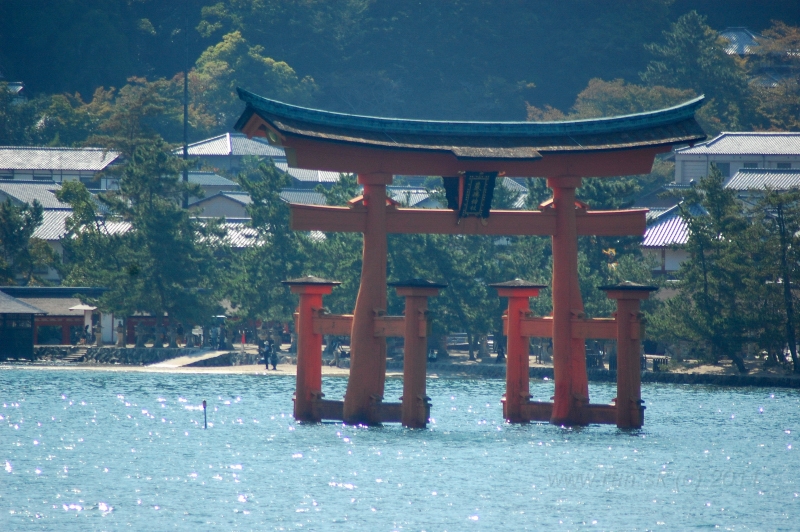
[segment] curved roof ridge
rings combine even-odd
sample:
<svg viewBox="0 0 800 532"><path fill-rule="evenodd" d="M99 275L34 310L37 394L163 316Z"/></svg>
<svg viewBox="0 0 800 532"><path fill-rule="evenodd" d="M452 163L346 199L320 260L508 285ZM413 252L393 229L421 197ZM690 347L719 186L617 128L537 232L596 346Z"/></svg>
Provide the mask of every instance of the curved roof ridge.
<svg viewBox="0 0 800 532"><path fill-rule="evenodd" d="M241 88L237 88L238 96L251 108L279 117L318 125L385 133L417 133L471 135L520 136L534 136L591 133L607 133L627 130L635 127L664 125L691 118L704 101L703 95L678 105L659 110L612 117L554 122L532 122L522 121L500 122L474 121L449 121L389 118L347 114L297 106L259 96ZM240 130L251 116L246 111L233 128Z"/></svg>

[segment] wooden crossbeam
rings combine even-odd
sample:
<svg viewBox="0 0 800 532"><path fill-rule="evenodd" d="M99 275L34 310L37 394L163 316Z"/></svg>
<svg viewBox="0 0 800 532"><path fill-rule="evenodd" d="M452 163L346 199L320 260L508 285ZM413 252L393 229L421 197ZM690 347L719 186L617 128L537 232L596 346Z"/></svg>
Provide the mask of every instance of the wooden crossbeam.
<svg viewBox="0 0 800 532"><path fill-rule="evenodd" d="M314 334L344 336L350 336L352 329L353 315L344 315L323 314L314 316L313 321Z"/></svg>
<svg viewBox="0 0 800 532"><path fill-rule="evenodd" d="M612 340L617 338L617 327L616 320L612 318L597 318L593 319L573 319L571 324L572 326L572 338L583 339L608 339Z"/></svg>
<svg viewBox="0 0 800 532"><path fill-rule="evenodd" d="M554 210L534 211L520 211L492 210L489 219L469 218L459 218L458 212L448 209L414 209L388 208L386 214L387 233L500 235L543 236L556 234L556 216ZM360 207L356 208L291 204L291 229L301 231L348 232L364 232L366 228L366 210ZM643 235L646 228L646 209L622 211L592 211L578 210L576 217L578 235L614 236Z"/></svg>
<svg viewBox="0 0 800 532"><path fill-rule="evenodd" d="M403 337L405 332L405 318L401 316L381 316L374 319L374 336L379 337Z"/></svg>
<svg viewBox="0 0 800 532"><path fill-rule="evenodd" d="M314 334L344 336L350 336L352 329L353 315L316 314L313 319ZM379 337L403 337L405 332L405 318L402 316L378 316L374 318L375 327L374 330L374 336ZM420 337L426 337L426 323L424 319L420 319Z"/></svg>
<svg viewBox="0 0 800 532"><path fill-rule="evenodd" d="M572 338L579 339L606 339L613 340L617 339L617 324L614 318L575 319L571 320ZM526 337L543 338L552 338L553 332L553 317L526 317L521 319L521 334ZM639 339L641 335L641 323L637 321L632 324L630 335L631 339ZM507 319L504 315L504 333L507 334Z"/></svg>

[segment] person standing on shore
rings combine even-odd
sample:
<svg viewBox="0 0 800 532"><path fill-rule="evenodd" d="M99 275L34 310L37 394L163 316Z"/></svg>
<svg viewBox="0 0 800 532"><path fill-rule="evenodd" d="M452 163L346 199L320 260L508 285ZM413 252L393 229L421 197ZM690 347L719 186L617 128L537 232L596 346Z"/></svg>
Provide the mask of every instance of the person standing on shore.
<svg viewBox="0 0 800 532"><path fill-rule="evenodd" d="M272 368L273 370L277 370L277 366L278 358L277 353L275 347L275 343L272 337L272 333L268 333L266 340L265 339L266 349L269 357L268 362L267 369L269 369L269 363L271 363L273 367Z"/></svg>

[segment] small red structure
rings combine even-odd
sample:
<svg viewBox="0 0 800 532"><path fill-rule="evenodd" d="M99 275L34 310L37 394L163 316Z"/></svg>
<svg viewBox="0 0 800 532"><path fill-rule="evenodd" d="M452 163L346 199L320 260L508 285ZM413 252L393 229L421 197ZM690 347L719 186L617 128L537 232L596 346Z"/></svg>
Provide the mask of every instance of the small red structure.
<svg viewBox="0 0 800 532"><path fill-rule="evenodd" d="M554 375L556 383L554 402L530 402L529 383L529 337L553 338L555 355L555 317L532 317L529 307L529 297L536 297L541 286L517 279L509 282L493 284L499 296L508 298L508 310L503 317L504 331L508 338L506 382L506 395L504 399L504 418L510 422L549 421L557 424L558 405L571 404L575 411L570 413L573 424L610 423L622 428L639 428L643 423L639 354L643 329L639 313L639 302L657 288L628 282L618 285L599 287L607 292L609 298L617 300L617 312L614 318L585 319L580 315L572 315L570 322L570 341L583 343L587 338L617 340L617 391L616 405L589 404L588 389L586 394L567 399L559 395L559 380L570 383L569 372L575 370L567 365L563 358L554 360ZM586 375L584 361L582 375Z"/></svg>
<svg viewBox="0 0 800 532"><path fill-rule="evenodd" d="M420 279L413 279L392 284L400 295L406 298L405 316L376 316L372 323L371 335L377 338L402 336L405 342L404 365L404 392L400 403L384 403L382 395L369 397L369 418L381 422L400 422L409 428L422 428L426 426L430 410L429 399L426 394L426 376L427 298L438 294L439 290L447 286ZM310 276L283 282L301 297L295 318L298 339L297 352L297 375L294 410L294 417L300 421L318 422L324 419L343 420L346 402L325 400L322 392L321 371L322 334L350 335L354 325L354 315L334 315L325 313L322 304L322 296L330 293L337 282Z"/></svg>
<svg viewBox="0 0 800 532"><path fill-rule="evenodd" d="M270 100L239 89L239 96L248 105L235 127L250 136L265 136L271 144L284 147L290 167L356 173L365 192L346 207L291 205L293 230L361 232L364 236L361 282L353 316L330 318L330 326L340 332L351 326L351 363L350 376L340 419L352 423L376 424L395 417L383 400L386 362L385 335L378 332L385 323L387 250L387 233L421 233L499 235L551 235L553 256L553 316L548 321L520 323L519 327L547 327L554 346L555 397L547 418L555 424L583 424L616 418L611 407L597 409L605 413L590 414L584 340L595 326L584 320L577 268L577 239L579 235L616 236L645 234L645 210L593 211L574 196L583 179L649 173L656 154L669 151L673 145L692 143L706 138L693 116L703 97L669 109L611 118L547 123L523 122L442 122L380 118L340 114L298 107ZM536 211L499 211L490 209L494 179L500 175L545 176L554 196ZM443 176L450 208L435 210L404 209L387 200L386 189L394 174ZM542 419L542 410L533 415L525 400L524 361L520 359L509 383L515 391L506 397L506 410L512 420ZM515 310L523 301L515 296Z"/></svg>

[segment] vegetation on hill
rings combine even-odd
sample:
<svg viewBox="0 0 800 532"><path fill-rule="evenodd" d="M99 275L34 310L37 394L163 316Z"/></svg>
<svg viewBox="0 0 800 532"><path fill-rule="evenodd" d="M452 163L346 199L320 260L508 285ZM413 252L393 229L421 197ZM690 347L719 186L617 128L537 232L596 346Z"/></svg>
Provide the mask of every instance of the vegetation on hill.
<svg viewBox="0 0 800 532"><path fill-rule="evenodd" d="M0 82L24 80L28 98L20 101L0 83L0 145L99 145L123 152L119 191L97 195L107 215L100 221L95 201L80 183L66 183L59 196L75 207L61 267L66 283L108 286L101 305L120 313L166 313L188 323L200 323L224 296L242 317L289 320L294 301L278 281L310 273L344 282L326 301L335 312L352 308L361 263L359 235L329 235L322 241L288 231L288 210L276 195L287 177L267 163L253 168L238 178L254 199L249 209L261 244L237 255L223 244L216 222L199 223L178 206L188 189L178 178L184 167L169 149L182 140L183 72L188 68L190 141L229 131L243 107L234 94L237 85L282 101L351 113L436 119L519 120L565 120L625 114L666 107L705 93L708 102L697 115L709 135L724 130L800 130L800 7L788 5L766 7L738 0L646 0L606 3L591 1L456 0L413 4L399 0L186 0L182 2L86 0L41 1L7 0L0 4ZM711 176L685 199L705 206L709 216L685 216L691 230L689 249L692 256L681 272L681 297L660 308L657 300L646 303L656 337L696 341L713 361L726 355L736 360L745 345L756 344L775 354L794 337L793 294L770 288L795 277L798 198L771 194L759 211L744 216ZM437 330L467 329L474 344L486 333L499 331L500 301L486 284L518 277L544 281L550 277L550 242L542 238L510 238L500 244L491 238L396 235L390 239L389 279L418 275L449 281L452 287L430 303ZM580 272L587 315L607 315L613 306L595 286L624 279L652 282L649 265L642 262L636 239L586 238L580 238ZM36 282L35 270L53 261L30 236L42 218L36 205L27 210L7 204L0 209L0 277ZM578 195L595 209L628 207L635 195L669 180L669 163L658 160L651 175L586 181ZM743 58L726 54L717 30L745 24L769 38L756 53ZM346 176L327 195L330 204L339 204L356 194L353 176ZM527 207L534 208L550 195L541 179L530 179ZM753 82L768 69L786 74L773 83ZM532 303L537 314L550 311L545 292ZM390 298L390 312L400 312L400 299ZM108 229L114 222L126 224L126 232ZM499 193L497 205L512 201Z"/></svg>

